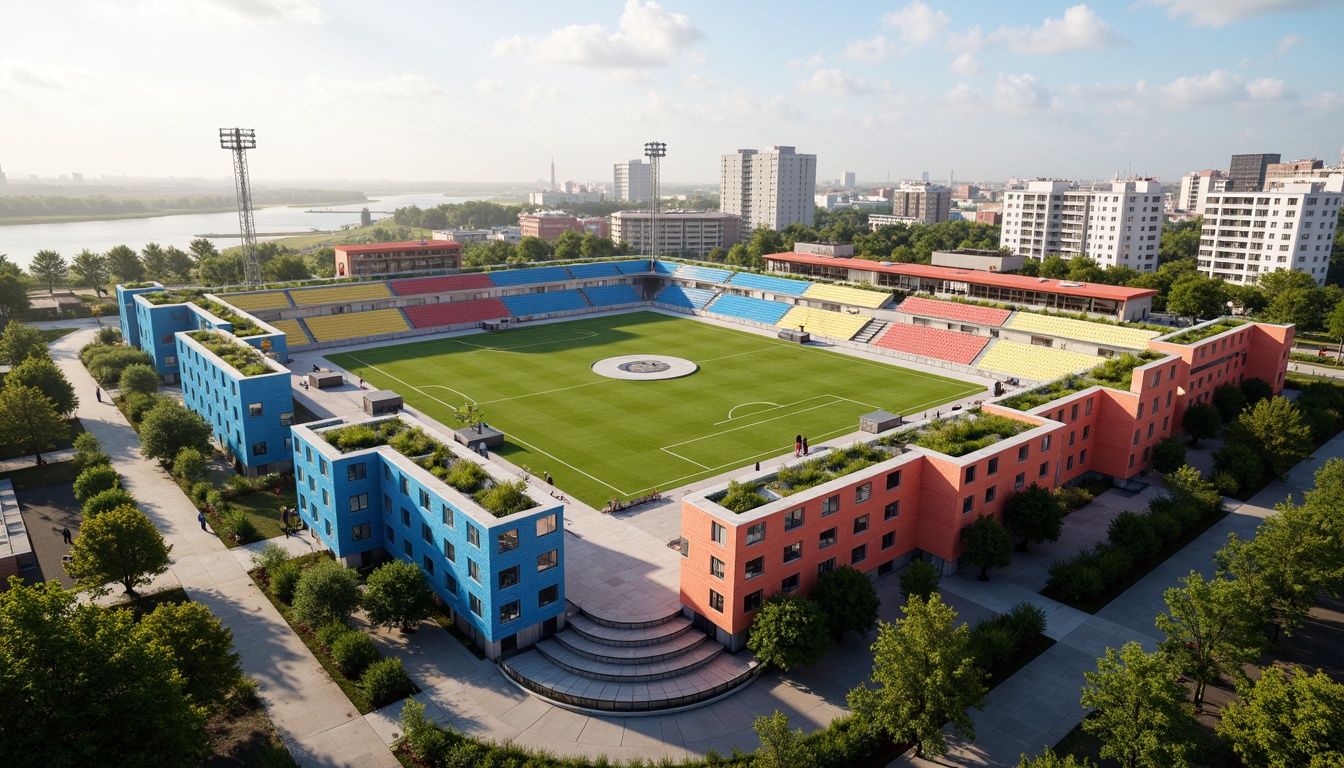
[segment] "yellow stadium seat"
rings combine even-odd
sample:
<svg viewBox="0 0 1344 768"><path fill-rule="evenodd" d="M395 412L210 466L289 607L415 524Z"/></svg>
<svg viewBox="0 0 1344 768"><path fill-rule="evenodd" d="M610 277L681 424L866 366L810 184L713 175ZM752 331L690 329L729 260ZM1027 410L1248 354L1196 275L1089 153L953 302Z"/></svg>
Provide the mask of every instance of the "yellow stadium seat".
<svg viewBox="0 0 1344 768"><path fill-rule="evenodd" d="M1006 374L1034 381L1052 381L1064 375L1092 367L1103 361L1102 357L1045 347L1003 340L997 340L983 353L977 367L983 370Z"/></svg>
<svg viewBox="0 0 1344 768"><path fill-rule="evenodd" d="M290 289L289 293L297 306L309 305L335 303L373 299L390 298L392 294L386 283L362 283L347 285L316 288Z"/></svg>
<svg viewBox="0 0 1344 768"><path fill-rule="evenodd" d="M238 309L248 311L287 307L292 306L284 290L218 295L222 301Z"/></svg>
<svg viewBox="0 0 1344 768"><path fill-rule="evenodd" d="M877 308L883 306L891 300L891 294L846 287L837 285L819 283L811 286L801 295L805 298L867 308Z"/></svg>
<svg viewBox="0 0 1344 768"><path fill-rule="evenodd" d="M1136 328L1117 326L1026 312L1017 312L1004 327L1011 329L1127 349L1141 350L1146 349L1148 340L1157 336L1157 332Z"/></svg>
<svg viewBox="0 0 1344 768"><path fill-rule="evenodd" d="M401 311L396 309L378 310L311 317L304 319L316 342L324 342L355 339L398 332L409 331L410 327Z"/></svg>
<svg viewBox="0 0 1344 768"><path fill-rule="evenodd" d="M272 321L268 323L286 335L286 344L289 349L294 349L311 343L310 339L303 329L298 320L289 319Z"/></svg>
<svg viewBox="0 0 1344 768"><path fill-rule="evenodd" d="M801 307L795 307L787 312L776 325L781 328L802 329L811 334L836 339L849 340L865 326L871 318L864 315L852 315L844 313Z"/></svg>

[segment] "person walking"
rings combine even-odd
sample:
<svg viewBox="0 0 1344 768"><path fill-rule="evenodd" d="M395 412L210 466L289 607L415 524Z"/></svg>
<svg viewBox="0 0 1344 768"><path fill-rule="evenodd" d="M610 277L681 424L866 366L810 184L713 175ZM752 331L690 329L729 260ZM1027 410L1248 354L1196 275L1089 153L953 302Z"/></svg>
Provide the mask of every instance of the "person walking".
<svg viewBox="0 0 1344 768"><path fill-rule="evenodd" d="M550 486L554 486L553 478L549 475L549 471L544 471L545 482Z"/></svg>
<svg viewBox="0 0 1344 768"><path fill-rule="evenodd" d="M96 387L95 390L96 399L100 404L102 401L102 396L101 398L102 393L100 387Z"/></svg>
<svg viewBox="0 0 1344 768"><path fill-rule="evenodd" d="M795 439L795 457L799 457L801 455L803 448L803 438L801 434L798 434Z"/></svg>
<svg viewBox="0 0 1344 768"><path fill-rule="evenodd" d="M68 527L64 527L62 531L63 542L67 545L72 544L72 533Z"/></svg>
<svg viewBox="0 0 1344 768"><path fill-rule="evenodd" d="M810 451L809 452L808 438L804 436L802 439L802 452L804 456L809 455Z"/></svg>
<svg viewBox="0 0 1344 768"><path fill-rule="evenodd" d="M198 521L202 530L207 531L206 519L203 512L198 512Z"/></svg>

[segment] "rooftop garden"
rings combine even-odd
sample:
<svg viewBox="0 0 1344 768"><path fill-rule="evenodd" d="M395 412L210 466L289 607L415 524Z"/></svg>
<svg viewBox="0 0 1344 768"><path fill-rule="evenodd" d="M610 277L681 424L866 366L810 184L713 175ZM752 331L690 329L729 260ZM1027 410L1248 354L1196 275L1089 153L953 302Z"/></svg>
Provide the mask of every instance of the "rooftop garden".
<svg viewBox="0 0 1344 768"><path fill-rule="evenodd" d="M320 435L343 453L387 445L413 461L445 484L467 496L496 517L503 517L535 507L537 503L526 494L526 482L521 480L501 483L494 481L482 466L470 460L458 457L448 446L435 439L418 426L413 427L398 419L391 419L374 424L355 424L328 430Z"/></svg>
<svg viewBox="0 0 1344 768"><path fill-rule="evenodd" d="M957 457L974 452L1031 429L1038 425L1002 416L982 413L977 409L972 409L963 417L956 419L936 419L920 428L899 433L883 440L882 444L898 446L909 443L950 456Z"/></svg>
<svg viewBox="0 0 1344 768"><path fill-rule="evenodd" d="M208 299L194 291L157 291L140 295L148 302L155 305L181 304L189 302L209 312L223 321L232 323L234 336L245 337L261 335L266 332L251 319L246 318L222 304Z"/></svg>
<svg viewBox="0 0 1344 768"><path fill-rule="evenodd" d="M265 362L260 352L249 345L232 341L217 331L201 330L189 334L191 338L217 356L244 376L255 376L274 372Z"/></svg>
<svg viewBox="0 0 1344 768"><path fill-rule="evenodd" d="M1161 340L1167 343L1186 345L1192 344L1214 335L1245 325L1251 321L1243 319L1231 318L1223 318L1205 326L1192 328L1168 338Z"/></svg>
<svg viewBox="0 0 1344 768"><path fill-rule="evenodd" d="M1047 384L998 401L999 405L1021 411L1027 411L1055 400L1094 386L1099 386L1128 391L1132 383L1133 369L1162 358L1165 354L1154 350L1146 350L1136 355L1127 353L1103 362L1084 374L1073 374Z"/></svg>
<svg viewBox="0 0 1344 768"><path fill-rule="evenodd" d="M155 283L147 281L140 282L127 283L121 286L125 289L137 289L151 287L155 285Z"/></svg>
<svg viewBox="0 0 1344 768"><path fill-rule="evenodd" d="M815 458L780 468L771 480L765 483L740 483L732 480L725 490L707 497L724 508L740 514L768 503L773 500L759 492L763 486L778 497L786 497L858 471L891 458L900 452L892 446L878 446L867 443L857 443L847 448L832 450Z"/></svg>

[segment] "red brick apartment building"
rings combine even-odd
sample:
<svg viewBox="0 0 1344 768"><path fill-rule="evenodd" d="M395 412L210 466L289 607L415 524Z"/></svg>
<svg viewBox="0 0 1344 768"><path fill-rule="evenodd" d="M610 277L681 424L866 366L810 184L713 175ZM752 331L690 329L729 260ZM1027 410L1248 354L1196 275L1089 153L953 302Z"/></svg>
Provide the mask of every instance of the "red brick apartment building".
<svg viewBox="0 0 1344 768"><path fill-rule="evenodd" d="M608 237L610 233L609 224L605 219L599 217L579 218L566 214L555 212L539 212L519 215L519 224L522 237L535 237L548 241L556 241L565 231L573 231L582 234L591 234L597 237Z"/></svg>
<svg viewBox="0 0 1344 768"><path fill-rule="evenodd" d="M448 240L421 241L334 246L336 277L391 274L395 273L450 269L460 269L463 244Z"/></svg>
<svg viewBox="0 0 1344 768"><path fill-rule="evenodd" d="M884 436L896 453L890 459L737 515L714 502L726 487L722 485L683 498L680 599L689 617L733 651L744 647L756 608L768 597L780 591L808 594L820 573L846 564L879 577L920 558L954 571L963 552L962 531L981 514L1002 518L1005 501L1017 490L1034 483L1052 490L1090 473L1123 482L1148 472L1153 444L1176 431L1186 405L1207 400L1215 386L1255 376L1281 390L1294 328L1237 321L1218 321L1152 341L1131 372L1128 390L1069 376L1050 387L998 399L960 418L1004 417L1020 423L1019 431L980 449L955 456L913 444L926 425L906 426ZM745 475L740 482L770 482L775 470Z"/></svg>

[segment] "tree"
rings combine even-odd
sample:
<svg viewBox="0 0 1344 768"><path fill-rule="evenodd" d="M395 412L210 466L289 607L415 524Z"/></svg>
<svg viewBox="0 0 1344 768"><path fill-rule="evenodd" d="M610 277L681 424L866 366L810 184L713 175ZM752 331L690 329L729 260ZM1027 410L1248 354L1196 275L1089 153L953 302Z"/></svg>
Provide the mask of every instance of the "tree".
<svg viewBox="0 0 1344 768"><path fill-rule="evenodd" d="M303 572L296 586L292 609L295 618L313 628L323 627L334 622L345 623L360 605L360 595L356 572L332 560L322 560Z"/></svg>
<svg viewBox="0 0 1344 768"><path fill-rule="evenodd" d="M1068 262L1061 256L1057 254L1052 254L1043 259L1038 269L1038 273L1040 277L1055 279L1063 279L1067 277L1068 273Z"/></svg>
<svg viewBox="0 0 1344 768"><path fill-rule="evenodd" d="M6 326L0 336L0 362L16 367L31 357L50 359L48 343L39 329L14 321Z"/></svg>
<svg viewBox="0 0 1344 768"><path fill-rule="evenodd" d="M1260 480L1264 473L1264 466L1259 454L1249 445L1237 441L1226 444L1213 454L1213 469L1215 474L1224 472L1235 478L1240 488L1249 488Z"/></svg>
<svg viewBox="0 0 1344 768"><path fill-rule="evenodd" d="M919 598L911 598L902 609L904 617L893 624L880 624L878 639L872 647L875 657L871 681L877 688L861 685L848 694L847 701L851 709L871 724L874 729L897 742L917 742L916 755L922 757L926 752L937 757L947 750L942 728L946 722L960 736L974 740L974 723L966 710L983 708L986 689L982 681L984 674L975 662L970 645L970 634L965 623L954 627L958 615L935 594L926 601Z"/></svg>
<svg viewBox="0 0 1344 768"><path fill-rule="evenodd" d="M198 264L207 258L218 256L219 254L216 248L211 241L205 238L198 238L193 240L189 244L189 250L194 261Z"/></svg>
<svg viewBox="0 0 1344 768"><path fill-rule="evenodd" d="M1218 411L1212 406L1205 404L1194 404L1188 406L1182 417L1182 429L1191 440L1193 446L1197 448L1202 439L1215 437L1221 428L1222 420Z"/></svg>
<svg viewBox="0 0 1344 768"><path fill-rule="evenodd" d="M168 650L185 683L184 692L193 703L213 710L221 704L242 678L239 654L233 651L233 633L203 604L190 601L177 603L163 603L141 620L140 630L150 644Z"/></svg>
<svg viewBox="0 0 1344 768"><path fill-rule="evenodd" d="M73 460L78 468L82 471L90 467L105 464L110 464L110 458L103 450L102 444L92 433L84 432L78 435L73 442L73 446L76 452Z"/></svg>
<svg viewBox="0 0 1344 768"><path fill-rule="evenodd" d="M124 245L118 245L108 250L106 254L107 264L109 269L119 282L124 283L139 282L145 278L145 269L138 254L132 249Z"/></svg>
<svg viewBox="0 0 1344 768"><path fill-rule="evenodd" d="M1094 710L1093 716L1083 721L1082 730L1101 739L1100 757L1118 760L1124 768L1161 768L1183 764L1193 745L1197 727L1193 708L1186 700L1186 690L1177 680L1179 672L1171 660L1161 653L1146 654L1137 642L1125 643L1118 655L1114 648L1107 648L1105 657L1098 660L1098 671L1084 673L1087 683L1082 696L1083 706Z"/></svg>
<svg viewBox="0 0 1344 768"><path fill-rule="evenodd" d="M816 603L796 595L777 593L762 604L752 622L748 646L762 665L775 666L786 672L796 667L811 667L824 655L828 647L828 632L826 615Z"/></svg>
<svg viewBox="0 0 1344 768"><path fill-rule="evenodd" d="M73 483L73 491L75 499L82 503L95 495L109 489L120 488L120 476L114 468L107 464L99 464L83 470Z"/></svg>
<svg viewBox="0 0 1344 768"><path fill-rule="evenodd" d="M1247 406L1247 400L1241 389L1229 382L1218 386L1213 390L1211 401L1212 407L1216 410L1222 422L1227 423L1236 419Z"/></svg>
<svg viewBox="0 0 1344 768"><path fill-rule="evenodd" d="M90 519L109 511L123 507L139 508L138 501L128 492L118 487L104 490L91 496L84 502L82 510L85 519Z"/></svg>
<svg viewBox="0 0 1344 768"><path fill-rule="evenodd" d="M46 356L40 357L29 357L15 367L5 379L6 386L19 385L35 388L50 400L56 412L64 417L72 414L77 407L79 402L73 387L60 369Z"/></svg>
<svg viewBox="0 0 1344 768"><path fill-rule="evenodd" d="M171 461L183 448L194 448L204 454L208 451L212 432L209 424L204 418L174 401L166 399L153 407L145 416L140 426L139 434L143 455L165 462Z"/></svg>
<svg viewBox="0 0 1344 768"><path fill-rule="evenodd" d="M166 280L169 275L168 260L167 255L163 248L156 243L151 242L145 245L141 252L141 262L144 268L145 275L154 280Z"/></svg>
<svg viewBox="0 0 1344 768"><path fill-rule="evenodd" d="M283 254L270 261L263 267L262 272L264 279L270 282L282 282L312 279L312 274L305 259L300 254Z"/></svg>
<svg viewBox="0 0 1344 768"><path fill-rule="evenodd" d="M1175 663L1179 671L1195 681L1194 704L1197 710L1201 707L1207 685L1227 674L1240 672L1242 666L1254 661L1259 655L1262 637L1256 607L1250 597L1245 583L1220 577L1207 581L1195 570L1179 582L1183 587L1167 589L1164 594L1167 611L1156 616L1156 626L1167 636L1160 647Z"/></svg>
<svg viewBox="0 0 1344 768"><path fill-rule="evenodd" d="M71 271L82 285L86 285L94 289L95 295L106 294L106 287L112 277L108 260L105 256L91 252L86 249L74 257L71 266Z"/></svg>
<svg viewBox="0 0 1344 768"><path fill-rule="evenodd" d="M902 596L907 601L914 597L926 599L937 592L941 575L937 566L921 560L914 560L901 572L899 588Z"/></svg>
<svg viewBox="0 0 1344 768"><path fill-rule="evenodd" d="M1172 287L1167 300L1167 310L1173 314L1190 317L1191 319L1219 317L1226 313L1227 294L1222 280L1197 273L1193 273L1175 283Z"/></svg>
<svg viewBox="0 0 1344 768"><path fill-rule="evenodd" d="M366 589L362 602L370 620L373 624L390 628L397 627L403 632L410 632L416 623L429 616L434 606L434 595L425 581L419 567L406 561L394 559L375 569L366 580Z"/></svg>
<svg viewBox="0 0 1344 768"><path fill-rule="evenodd" d="M1247 406L1253 406L1262 401L1274 397L1274 389L1269 383L1258 377L1247 377L1240 382L1239 387L1247 402Z"/></svg>
<svg viewBox="0 0 1344 768"><path fill-rule="evenodd" d="M1283 479L1290 468L1312 452L1311 432L1297 405L1283 396L1262 400L1247 409L1230 428L1229 438L1249 444L1264 460L1276 477Z"/></svg>
<svg viewBox="0 0 1344 768"><path fill-rule="evenodd" d="M1344 355L1344 302L1338 302L1325 319L1326 331L1329 336L1340 340L1338 351L1339 354Z"/></svg>
<svg viewBox="0 0 1344 768"><path fill-rule="evenodd" d="M788 716L776 709L771 716L758 716L753 722L753 728L761 742L761 747L754 753L751 764L754 768L797 768L811 764L812 756L804 741L803 730L790 730Z"/></svg>
<svg viewBox="0 0 1344 768"><path fill-rule="evenodd" d="M1012 495L1005 504L1005 520L1009 532L1020 539L1018 550L1025 552L1030 543L1053 542L1058 540L1061 534L1063 512L1057 497L1045 488L1034 483Z"/></svg>
<svg viewBox="0 0 1344 768"><path fill-rule="evenodd" d="M197 764L210 753L204 730L206 709L192 704L183 693L184 684L167 650L147 642L130 613L83 601L54 581L26 586L15 577L8 592L0 594L0 722L4 723L4 738L0 742L0 759L7 765L92 766L166 768Z"/></svg>
<svg viewBox="0 0 1344 768"><path fill-rule="evenodd" d="M128 595L137 595L136 587L167 571L172 561L170 555L172 546L165 543L163 537L144 513L130 506L123 506L86 519L70 550L71 561L66 566L78 589L98 594L105 593L107 583L118 582L123 585Z"/></svg>
<svg viewBox="0 0 1344 768"><path fill-rule="evenodd" d="M1258 682L1245 681L1237 686L1238 698L1223 708L1217 732L1248 765L1270 768L1329 768L1344 764L1344 687L1319 670L1312 676L1297 666L1288 674L1276 667L1268 667Z"/></svg>
<svg viewBox="0 0 1344 768"><path fill-rule="evenodd" d="M1141 561L1156 555L1161 546L1161 540L1158 536L1150 515L1126 510L1111 520L1108 526L1108 539L1111 544L1127 551L1134 561Z"/></svg>
<svg viewBox="0 0 1344 768"><path fill-rule="evenodd" d="M188 481L198 481L205 477L207 469L207 462L205 456L197 449L188 447L181 450L174 458L172 464L173 475Z"/></svg>
<svg viewBox="0 0 1344 768"><path fill-rule="evenodd" d="M161 383L161 379L158 373L152 366L141 364L132 364L123 369L118 380L119 392L124 395L138 394L152 394L158 392Z"/></svg>
<svg viewBox="0 0 1344 768"><path fill-rule="evenodd" d="M530 236L522 238L515 248L515 259L520 262L525 263L537 262L551 260L553 251L551 244L539 238Z"/></svg>
<svg viewBox="0 0 1344 768"><path fill-rule="evenodd" d="M26 286L21 279L11 274L0 274L0 319L5 323L21 319L28 311L31 305Z"/></svg>
<svg viewBox="0 0 1344 768"><path fill-rule="evenodd" d="M231 254L205 258L198 264L198 276L201 282L208 286L235 285L243 282L243 273L241 256L237 254Z"/></svg>
<svg viewBox="0 0 1344 768"><path fill-rule="evenodd" d="M1160 440L1154 445L1152 453L1152 467L1160 473L1165 474L1175 471L1186 464L1186 450L1179 440L1171 437L1167 437Z"/></svg>
<svg viewBox="0 0 1344 768"><path fill-rule="evenodd" d="M992 516L982 515L966 529L966 542L963 556L966 561L982 568L977 580L988 581L988 568L1006 568L1011 562L1013 545L1010 534L1005 526Z"/></svg>
<svg viewBox="0 0 1344 768"><path fill-rule="evenodd" d="M823 573L819 577L809 596L821 608L832 636L838 644L845 634L852 631L865 637L877 624L880 600L869 576L858 570L845 565L834 570Z"/></svg>
<svg viewBox="0 0 1344 768"><path fill-rule="evenodd" d="M194 263L192 256L175 246L170 246L165 249L165 268L168 276L177 282L185 282L189 279Z"/></svg>
<svg viewBox="0 0 1344 768"><path fill-rule="evenodd" d="M1026 754L1022 754L1018 768L1096 768L1096 764L1086 757L1082 758L1081 762L1071 754L1059 755L1048 747L1043 754L1035 758L1029 758Z"/></svg>
<svg viewBox="0 0 1344 768"><path fill-rule="evenodd" d="M68 276L69 268L65 260L58 252L50 250L39 250L30 264L30 269L37 280L46 285L49 293L54 292L54 285L64 283Z"/></svg>
<svg viewBox="0 0 1344 768"><path fill-rule="evenodd" d="M18 447L34 455L36 463L41 463L41 451L53 446L56 441L65 439L69 432L69 427L63 418L57 413L52 401L37 388L13 382L0 389L0 444Z"/></svg>
<svg viewBox="0 0 1344 768"><path fill-rule="evenodd" d="M582 257L582 245L584 238L579 232L570 230L561 233L554 244L554 258L560 260L572 260Z"/></svg>

